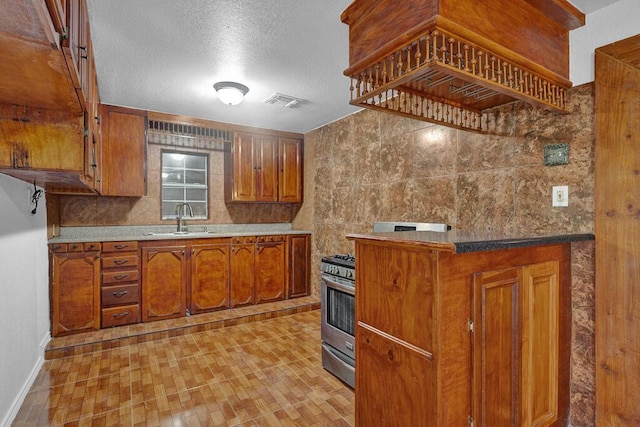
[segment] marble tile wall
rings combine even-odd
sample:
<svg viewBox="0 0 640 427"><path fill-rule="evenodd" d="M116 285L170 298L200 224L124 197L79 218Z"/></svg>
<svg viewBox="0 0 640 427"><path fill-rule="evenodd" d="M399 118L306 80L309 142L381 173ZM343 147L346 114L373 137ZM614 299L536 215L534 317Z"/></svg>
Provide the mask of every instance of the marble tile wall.
<svg viewBox="0 0 640 427"><path fill-rule="evenodd" d="M505 232L593 232L594 178L594 141L593 84L588 84L570 90L567 115L548 112L519 102L494 109L487 116L492 135L477 134L369 110L362 111L308 133L304 138L307 149L313 147L314 174L313 227L314 232L313 271L319 271L320 256L327 254L353 252L353 243L346 240L345 235L354 232L370 232L374 221L446 222L456 228ZM574 245L573 266L573 312L571 417L573 425L594 426L594 337L593 242ZM545 144L568 143L570 147L569 164L557 166L543 166L543 151ZM551 190L554 185L569 185L569 208L551 208ZM319 287L319 278L314 277L314 288Z"/></svg>
<svg viewBox="0 0 640 427"><path fill-rule="evenodd" d="M164 147L156 144L147 144L147 195L139 198L123 197L60 196L58 197L61 226L155 225L174 224L175 220L162 220L160 199L161 189L161 152ZM276 223L290 223L299 208L288 204L224 204L224 155L222 151L215 151L180 149L184 151L207 151L209 155L209 220L188 220L189 224L197 225L212 224Z"/></svg>

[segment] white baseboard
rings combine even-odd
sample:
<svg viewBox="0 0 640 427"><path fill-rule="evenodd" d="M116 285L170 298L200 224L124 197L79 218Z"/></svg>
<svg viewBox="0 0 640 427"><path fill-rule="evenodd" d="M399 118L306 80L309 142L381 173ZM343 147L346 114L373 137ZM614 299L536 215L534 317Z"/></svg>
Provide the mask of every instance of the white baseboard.
<svg viewBox="0 0 640 427"><path fill-rule="evenodd" d="M38 375L38 374L44 363L44 352L51 338L50 334L49 333L40 341L38 352L38 357L28 377L13 402L8 412L0 423L0 427L10 427L22 405L26 397L26 396Z"/></svg>

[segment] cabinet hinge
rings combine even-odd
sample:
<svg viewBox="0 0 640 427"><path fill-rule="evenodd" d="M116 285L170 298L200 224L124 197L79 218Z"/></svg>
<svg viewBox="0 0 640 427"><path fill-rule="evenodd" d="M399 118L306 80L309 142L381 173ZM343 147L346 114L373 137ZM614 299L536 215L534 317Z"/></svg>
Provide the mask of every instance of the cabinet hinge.
<svg viewBox="0 0 640 427"><path fill-rule="evenodd" d="M474 427L474 421L473 417L469 416L468 419L468 421L469 427Z"/></svg>
<svg viewBox="0 0 640 427"><path fill-rule="evenodd" d="M474 324L473 320L469 319L468 320L468 330L470 333L474 332Z"/></svg>

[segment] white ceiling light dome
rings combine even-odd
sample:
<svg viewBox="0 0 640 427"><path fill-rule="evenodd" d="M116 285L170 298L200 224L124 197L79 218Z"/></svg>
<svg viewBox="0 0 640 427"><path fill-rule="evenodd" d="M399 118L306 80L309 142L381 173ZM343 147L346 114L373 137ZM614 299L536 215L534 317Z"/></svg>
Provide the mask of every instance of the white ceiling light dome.
<svg viewBox="0 0 640 427"><path fill-rule="evenodd" d="M228 81L221 82L216 82L213 86L216 91L218 95L219 100L223 103L232 106L237 105L242 102L244 96L248 93L249 89L248 87L239 83Z"/></svg>

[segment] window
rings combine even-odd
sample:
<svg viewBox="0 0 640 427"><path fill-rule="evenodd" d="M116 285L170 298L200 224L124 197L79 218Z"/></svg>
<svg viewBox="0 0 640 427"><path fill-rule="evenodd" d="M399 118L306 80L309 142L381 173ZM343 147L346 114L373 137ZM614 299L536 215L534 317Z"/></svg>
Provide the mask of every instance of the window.
<svg viewBox="0 0 640 427"><path fill-rule="evenodd" d="M162 219L177 219L177 206L181 203L189 203L192 207L194 219L208 219L208 155L204 154L183 153L162 151ZM189 218L189 212L187 208L183 213Z"/></svg>

